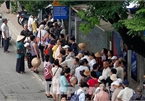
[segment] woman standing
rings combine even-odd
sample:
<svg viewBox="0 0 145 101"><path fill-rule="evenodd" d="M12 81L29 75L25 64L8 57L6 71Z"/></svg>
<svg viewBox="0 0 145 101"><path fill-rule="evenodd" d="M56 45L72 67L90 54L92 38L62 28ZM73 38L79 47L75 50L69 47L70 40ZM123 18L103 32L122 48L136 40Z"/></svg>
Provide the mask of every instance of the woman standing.
<svg viewBox="0 0 145 101"><path fill-rule="evenodd" d="M22 42L24 38L24 36L20 35L19 34L16 41L17 53L17 57L16 68L16 72L23 74L25 72L24 63L25 52L25 48L23 42Z"/></svg>
<svg viewBox="0 0 145 101"><path fill-rule="evenodd" d="M67 76L68 76L70 72L70 68L66 68L61 74L60 79L60 88L61 94L67 94L68 90L68 88L69 84L67 80Z"/></svg>
<svg viewBox="0 0 145 101"><path fill-rule="evenodd" d="M46 86L46 95L48 98L53 97L50 95L50 91L51 83L50 83L52 80L52 67L53 67L51 63L49 61L49 55L47 55L45 56L44 67L44 77L46 81L47 85Z"/></svg>
<svg viewBox="0 0 145 101"><path fill-rule="evenodd" d="M39 48L37 44L35 42L35 36L31 35L33 36L30 36L31 44L30 42L31 52L32 57L31 60L36 57L39 58L40 58L39 53ZM32 70L36 73L38 74L39 72L38 71L38 67L33 67L33 69Z"/></svg>
<svg viewBox="0 0 145 101"><path fill-rule="evenodd" d="M60 83L60 78L59 78L62 71L62 68L59 67L59 62L57 58L54 62L54 66L55 65L52 69L53 76L52 83L52 90L53 98L55 101L59 101L60 87L59 89Z"/></svg>
<svg viewBox="0 0 145 101"><path fill-rule="evenodd" d="M93 66L96 62L96 58L94 54L94 53L91 52L89 55L89 57L90 61L88 65L89 65L91 72L93 70Z"/></svg>
<svg viewBox="0 0 145 101"><path fill-rule="evenodd" d="M108 62L113 56L113 51L112 50L108 50L107 57L108 55Z"/></svg>
<svg viewBox="0 0 145 101"><path fill-rule="evenodd" d="M29 36L25 38L24 42L25 44L24 45L26 48L26 54L28 67L30 69L33 67L31 63L31 49L30 45L31 41L30 38L31 34L29 34Z"/></svg>
<svg viewBox="0 0 145 101"><path fill-rule="evenodd" d="M108 59L107 55L108 51L106 48L103 48L101 52L102 57L102 61L106 61Z"/></svg>
<svg viewBox="0 0 145 101"><path fill-rule="evenodd" d="M6 0L5 3L6 4L7 12L5 13L9 14L10 12L10 0Z"/></svg>

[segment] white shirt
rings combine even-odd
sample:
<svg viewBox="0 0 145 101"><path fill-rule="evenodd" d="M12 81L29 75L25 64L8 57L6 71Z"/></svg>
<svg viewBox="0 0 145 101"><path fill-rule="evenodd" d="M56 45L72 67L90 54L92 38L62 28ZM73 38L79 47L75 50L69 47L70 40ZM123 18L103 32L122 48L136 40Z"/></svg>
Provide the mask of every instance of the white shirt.
<svg viewBox="0 0 145 101"><path fill-rule="evenodd" d="M113 68L116 68L116 61L113 65Z"/></svg>
<svg viewBox="0 0 145 101"><path fill-rule="evenodd" d="M3 39L4 37L4 33L3 32L7 33L6 34L6 38L9 38L9 28L8 27L4 22L1 26L2 34Z"/></svg>
<svg viewBox="0 0 145 101"><path fill-rule="evenodd" d="M41 44L43 47L46 43L46 39L45 41L43 41L43 37L47 34L47 31L43 29L42 30L39 31L37 37L39 38L40 41L40 31L41 31ZM38 44L40 44L40 42L39 40Z"/></svg>
<svg viewBox="0 0 145 101"><path fill-rule="evenodd" d="M79 96L79 101L85 101L85 94L84 91L81 88L76 91L75 94L77 94L77 95L80 94ZM82 93L81 93L82 92ZM81 93L81 94L80 93Z"/></svg>
<svg viewBox="0 0 145 101"><path fill-rule="evenodd" d="M69 68L71 69L71 71L74 66L74 61L75 59L71 57L71 58L64 61L59 65L70 67Z"/></svg>
<svg viewBox="0 0 145 101"><path fill-rule="evenodd" d="M118 67L116 67L117 73L116 72L117 77L121 78L123 81L124 77L124 69L120 66Z"/></svg>
<svg viewBox="0 0 145 101"><path fill-rule="evenodd" d="M32 28L33 19L31 15L28 20L28 30L30 31L34 30Z"/></svg>
<svg viewBox="0 0 145 101"><path fill-rule="evenodd" d="M93 69L93 65L97 62L95 61L97 60L94 59L90 60L90 61L88 65L90 66L90 70L92 71Z"/></svg>
<svg viewBox="0 0 145 101"><path fill-rule="evenodd" d="M65 33L66 31L67 30L63 29L59 32L64 35L67 34Z"/></svg>
<svg viewBox="0 0 145 101"><path fill-rule="evenodd" d="M117 97L117 98L121 98L122 100L123 101L129 101L132 96L134 93L133 89L129 88L130 87L125 87L124 89L120 91Z"/></svg>
<svg viewBox="0 0 145 101"><path fill-rule="evenodd" d="M85 55L85 56L81 58L81 60L86 59L87 59L88 62L90 62L89 56Z"/></svg>
<svg viewBox="0 0 145 101"><path fill-rule="evenodd" d="M106 79L108 79L106 78L110 76L111 69L108 67L109 68L104 69L106 68L103 69L102 76Z"/></svg>
<svg viewBox="0 0 145 101"><path fill-rule="evenodd" d="M82 77L80 73L80 71L86 70L89 69L87 66L80 66L76 68L75 73L75 77L76 77L78 81L78 85L79 84Z"/></svg>

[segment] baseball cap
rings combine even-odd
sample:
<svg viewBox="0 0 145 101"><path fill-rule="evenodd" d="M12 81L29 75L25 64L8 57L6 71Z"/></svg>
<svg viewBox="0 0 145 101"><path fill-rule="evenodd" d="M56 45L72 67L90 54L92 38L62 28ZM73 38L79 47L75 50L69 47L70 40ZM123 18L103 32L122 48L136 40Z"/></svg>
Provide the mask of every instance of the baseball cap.
<svg viewBox="0 0 145 101"><path fill-rule="evenodd" d="M119 86L120 85L118 81L115 81L111 84L114 85Z"/></svg>
<svg viewBox="0 0 145 101"><path fill-rule="evenodd" d="M112 60L116 60L117 58L117 56L114 56L110 59Z"/></svg>
<svg viewBox="0 0 145 101"><path fill-rule="evenodd" d="M70 47L67 45L66 44L65 46L61 47L65 49Z"/></svg>
<svg viewBox="0 0 145 101"><path fill-rule="evenodd" d="M117 81L121 84L123 82L121 78L118 78Z"/></svg>
<svg viewBox="0 0 145 101"><path fill-rule="evenodd" d="M129 86L129 84L128 80L124 80L123 83L123 84L127 86L128 84Z"/></svg>

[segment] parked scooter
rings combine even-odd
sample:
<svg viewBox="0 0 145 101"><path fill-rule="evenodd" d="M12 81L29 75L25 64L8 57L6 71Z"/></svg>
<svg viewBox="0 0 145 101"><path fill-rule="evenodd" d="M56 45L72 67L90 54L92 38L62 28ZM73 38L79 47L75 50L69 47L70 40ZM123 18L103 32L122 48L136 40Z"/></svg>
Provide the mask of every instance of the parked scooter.
<svg viewBox="0 0 145 101"><path fill-rule="evenodd" d="M24 10L24 7L22 7L22 11L18 12L17 16L18 20L17 20L19 24L23 26L24 24L28 22L28 19L31 14L28 14L27 11Z"/></svg>

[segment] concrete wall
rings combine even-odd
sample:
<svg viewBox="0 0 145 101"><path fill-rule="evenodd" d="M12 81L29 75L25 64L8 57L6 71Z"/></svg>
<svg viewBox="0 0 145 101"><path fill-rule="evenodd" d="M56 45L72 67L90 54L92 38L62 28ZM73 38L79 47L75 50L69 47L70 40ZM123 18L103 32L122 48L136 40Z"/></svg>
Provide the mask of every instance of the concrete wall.
<svg viewBox="0 0 145 101"><path fill-rule="evenodd" d="M77 41L77 43L84 42L86 44L87 48L87 50L88 50L95 53L99 51L99 52L103 49L101 48L105 48L109 49L109 40L107 32L103 30L97 26L96 26L92 29L91 30L89 33L85 34L81 31L79 29L79 24L84 23L81 21L77 21L77 23L75 25L75 34Z"/></svg>

